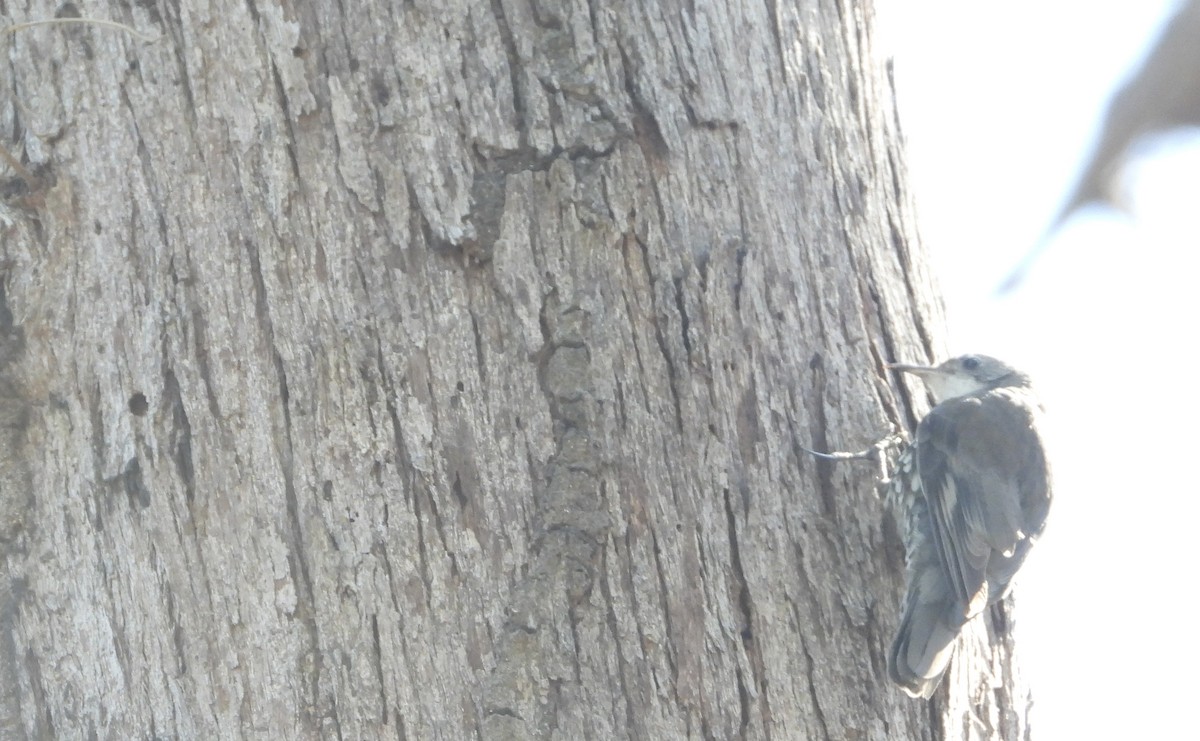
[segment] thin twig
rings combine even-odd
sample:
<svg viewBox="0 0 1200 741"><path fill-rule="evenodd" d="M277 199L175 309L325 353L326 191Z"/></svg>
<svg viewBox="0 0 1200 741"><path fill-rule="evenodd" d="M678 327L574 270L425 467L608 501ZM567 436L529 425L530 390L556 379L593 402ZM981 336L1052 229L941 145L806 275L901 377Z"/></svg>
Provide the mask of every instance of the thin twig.
<svg viewBox="0 0 1200 741"><path fill-rule="evenodd" d="M45 25L72 24L85 24L109 28L124 31L147 42L155 42L159 38L147 35L127 25L117 22L99 19L87 18L56 18L31 21L12 25L0 30L0 36L14 34L18 31Z"/></svg>

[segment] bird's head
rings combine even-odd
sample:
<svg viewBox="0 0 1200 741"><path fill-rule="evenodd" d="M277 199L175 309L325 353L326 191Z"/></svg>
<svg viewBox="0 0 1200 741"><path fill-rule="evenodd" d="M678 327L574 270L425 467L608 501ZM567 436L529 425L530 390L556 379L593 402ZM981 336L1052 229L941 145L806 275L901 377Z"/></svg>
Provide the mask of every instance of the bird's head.
<svg viewBox="0 0 1200 741"><path fill-rule="evenodd" d="M1005 363L989 356L971 354L952 358L936 366L926 366L903 364L888 364L889 368L919 376L925 383L937 403L947 400L1002 386L1019 386L1028 385L1028 377Z"/></svg>

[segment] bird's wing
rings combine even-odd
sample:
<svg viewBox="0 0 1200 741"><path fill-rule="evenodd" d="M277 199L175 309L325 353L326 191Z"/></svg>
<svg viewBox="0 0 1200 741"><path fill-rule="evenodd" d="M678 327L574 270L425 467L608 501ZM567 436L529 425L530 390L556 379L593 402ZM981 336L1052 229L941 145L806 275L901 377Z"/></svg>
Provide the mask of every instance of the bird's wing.
<svg viewBox="0 0 1200 741"><path fill-rule="evenodd" d="M1043 450L1034 425L1036 406L1011 389L996 389L979 395L947 400L924 417L917 430L918 473L929 510L934 541L954 594L961 602L965 617L973 616L1001 593L1027 551L1027 538L1041 529L1049 496ZM1043 500L1045 505L1038 511L1034 505Z"/></svg>

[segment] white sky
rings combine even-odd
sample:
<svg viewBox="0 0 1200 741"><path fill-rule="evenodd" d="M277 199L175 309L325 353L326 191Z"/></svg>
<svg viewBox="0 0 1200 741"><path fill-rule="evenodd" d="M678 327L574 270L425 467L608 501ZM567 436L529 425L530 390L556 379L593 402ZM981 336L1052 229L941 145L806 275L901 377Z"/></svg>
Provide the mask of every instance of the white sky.
<svg viewBox="0 0 1200 741"><path fill-rule="evenodd" d="M1133 206L1129 217L1093 210L1076 217L1057 234L1021 289L1000 300L996 287L1043 234L1068 193L1096 135L1109 97L1141 59L1177 3L1167 0L1115 3L1057 0L980 3L943 0L876 0L884 52L894 56L901 117L924 242L934 255L946 300L951 353L980 352L999 356L1034 373L1055 424L1055 501L1046 534L1025 565L1017 586L1016 630L1022 665L1034 689L1033 739L1200 738L1192 712L1200 692L1200 651L1196 643L1200 485L1189 466L1199 454L1188 442L1200 423L1196 390L1200 309L1200 137L1179 135L1150 144L1124 180Z"/></svg>

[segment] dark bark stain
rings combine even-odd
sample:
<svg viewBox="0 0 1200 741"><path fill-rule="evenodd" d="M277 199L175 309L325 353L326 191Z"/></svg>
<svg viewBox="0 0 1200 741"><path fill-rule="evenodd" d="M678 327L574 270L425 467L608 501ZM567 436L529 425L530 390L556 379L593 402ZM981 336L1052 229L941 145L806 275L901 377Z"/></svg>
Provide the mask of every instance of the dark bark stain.
<svg viewBox="0 0 1200 741"><path fill-rule="evenodd" d="M600 476L605 464L601 449L593 438L595 409L591 317L579 305L563 302L553 290L543 301L540 317L544 346L534 357L540 386L552 416L555 451L545 465L542 480L533 491L536 509L530 559L523 578L514 586L507 610L509 617L497 638L496 664L483 699L485 733L512 733L519 727L525 737L550 737L558 725L565 683L579 683L578 626L600 572L604 545L611 528L606 505L607 491ZM516 688L526 683L531 673L540 677L538 693L549 701L531 706ZM554 633L555 600L565 599L570 640ZM566 677L553 667L572 666Z"/></svg>
<svg viewBox="0 0 1200 741"><path fill-rule="evenodd" d="M141 417L146 415L149 408L147 399L144 393L138 391L131 396L128 402L129 412L135 416Z"/></svg>
<svg viewBox="0 0 1200 741"><path fill-rule="evenodd" d="M654 112L655 107L647 101L636 79L638 65L618 39L614 40L620 53L624 86L633 114L632 127L635 141L639 146L648 163L657 166L663 165L670 154L670 150Z"/></svg>
<svg viewBox="0 0 1200 741"><path fill-rule="evenodd" d="M171 457L174 461L178 475L184 487L186 501L190 506L195 501L195 471L192 447L192 428L183 401L177 377L172 370L168 369L164 373L163 403L165 408L169 409L172 417L172 427L171 431L172 445Z"/></svg>
<svg viewBox="0 0 1200 741"><path fill-rule="evenodd" d="M303 182L296 153L296 138L294 126L295 119L290 109L290 104L284 83L277 65L272 61L270 66L276 98L282 111L282 119L287 128L287 138L282 144L287 155L294 184Z"/></svg>
<svg viewBox="0 0 1200 741"><path fill-rule="evenodd" d="M139 460L135 457L129 460L122 475L124 490L132 506L141 509L148 507L151 501L151 493L145 484Z"/></svg>
<svg viewBox="0 0 1200 741"><path fill-rule="evenodd" d="M478 264L486 263L491 260L495 244L500 235L500 226L506 203L506 174L502 171L489 170L484 167L476 167L471 188L471 210L467 220L474 226L475 236L473 240L465 240L462 246L468 257Z"/></svg>
<svg viewBox="0 0 1200 741"><path fill-rule="evenodd" d="M371 623L372 655L372 663L378 685L381 721L384 725L388 724L389 710L386 697L386 684L382 663L382 651L378 621L378 615L372 614L370 619Z"/></svg>
<svg viewBox="0 0 1200 741"><path fill-rule="evenodd" d="M723 495L726 517L726 524L730 555L731 576L738 587L737 604L740 611L744 634L752 629L754 621L754 609L753 600L741 560L741 548L738 535L738 525L730 491L725 488ZM740 704L740 734L744 737L750 725L750 692L743 683L744 678L740 668L737 673ZM752 670L758 671L762 665L761 656L758 649L759 644L752 636L742 644L749 657L748 663ZM765 698L767 694L763 677L755 675L751 677L754 695Z"/></svg>
<svg viewBox="0 0 1200 741"><path fill-rule="evenodd" d="M35 720L38 731L36 737L50 739L60 738L55 729L51 711L56 706L51 704L41 674L40 663L34 649L31 647L26 650L24 661L26 674L36 714Z"/></svg>
<svg viewBox="0 0 1200 741"><path fill-rule="evenodd" d="M219 422L223 417L216 395L210 356L210 343L206 318L201 310L197 308L192 313L192 325L194 334L195 354L199 376L204 383L205 392L210 414L213 419Z"/></svg>
<svg viewBox="0 0 1200 741"><path fill-rule="evenodd" d="M29 515L34 509L35 490L29 460L37 460L38 452L27 450L30 413L33 405L24 389L15 364L26 353L26 338L24 329L16 324L8 304L7 289L4 280L0 278L0 558L4 555L9 545L21 532L34 523L30 522Z"/></svg>
<svg viewBox="0 0 1200 741"><path fill-rule="evenodd" d="M491 8L496 21L502 43L505 50L513 97L513 106L517 121L520 146L523 148L528 146L528 135L529 123L527 119L527 106L520 73L524 66L521 62L513 32L504 11L503 3L499 0L491 0Z"/></svg>

